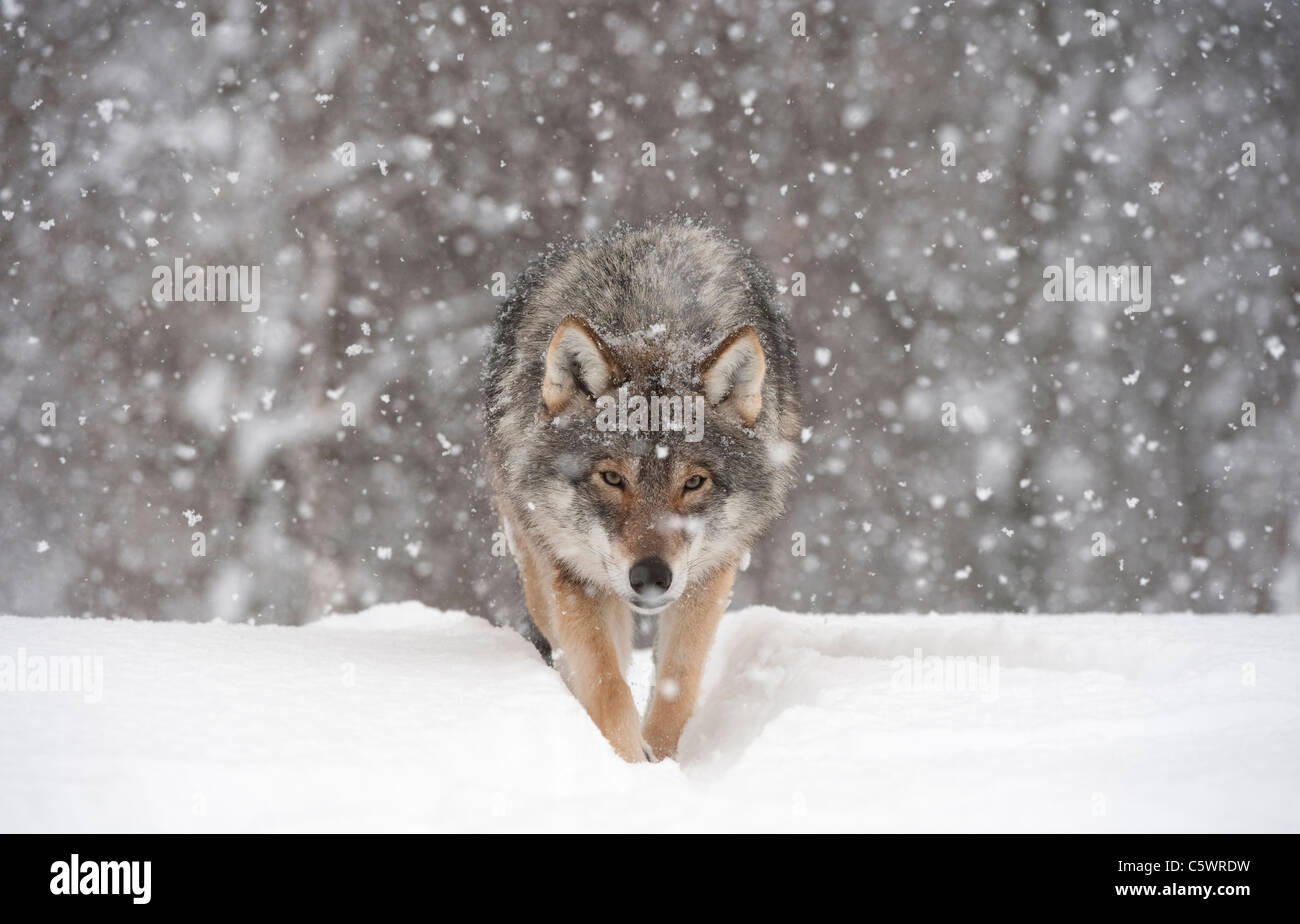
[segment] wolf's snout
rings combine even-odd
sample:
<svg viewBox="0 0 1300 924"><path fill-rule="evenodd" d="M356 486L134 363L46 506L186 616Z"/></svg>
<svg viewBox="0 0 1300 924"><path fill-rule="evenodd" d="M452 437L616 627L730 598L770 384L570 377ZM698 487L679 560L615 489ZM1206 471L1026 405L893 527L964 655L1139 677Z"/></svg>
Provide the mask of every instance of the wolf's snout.
<svg viewBox="0 0 1300 924"><path fill-rule="evenodd" d="M667 563L659 558L645 558L634 563L629 572L629 582L634 593L643 598L656 598L666 593L672 582L672 572Z"/></svg>

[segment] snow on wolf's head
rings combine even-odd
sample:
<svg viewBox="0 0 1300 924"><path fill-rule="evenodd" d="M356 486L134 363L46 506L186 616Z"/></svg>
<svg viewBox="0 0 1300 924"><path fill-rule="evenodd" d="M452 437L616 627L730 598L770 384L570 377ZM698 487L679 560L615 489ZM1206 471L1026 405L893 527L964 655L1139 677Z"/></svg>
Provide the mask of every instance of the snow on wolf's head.
<svg viewBox="0 0 1300 924"><path fill-rule="evenodd" d="M739 559L781 511L792 479L798 429L792 342L767 277L747 255L712 232L687 222L628 230L549 254L527 270L503 309L487 374L489 456L511 519L527 530L572 577L617 593L639 612L657 613L683 593L689 583Z"/></svg>

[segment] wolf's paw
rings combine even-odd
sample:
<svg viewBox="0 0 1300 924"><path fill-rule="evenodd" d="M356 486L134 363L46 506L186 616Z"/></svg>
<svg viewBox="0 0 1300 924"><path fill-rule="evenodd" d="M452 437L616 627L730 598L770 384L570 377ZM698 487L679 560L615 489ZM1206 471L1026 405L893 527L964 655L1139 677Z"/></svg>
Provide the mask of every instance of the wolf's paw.
<svg viewBox="0 0 1300 924"><path fill-rule="evenodd" d="M655 747L648 745L646 747L647 759L653 762L658 762L666 760L675 760L677 756L677 750L675 746L669 747L670 746Z"/></svg>
<svg viewBox="0 0 1300 924"><path fill-rule="evenodd" d="M611 740L610 742L618 756L630 763L642 763L653 760L651 749L642 740L638 739L634 742L622 743Z"/></svg>
<svg viewBox="0 0 1300 924"><path fill-rule="evenodd" d="M646 746L648 758L653 761L676 759L681 728L674 716L669 716L664 710L652 710L642 729L642 739Z"/></svg>

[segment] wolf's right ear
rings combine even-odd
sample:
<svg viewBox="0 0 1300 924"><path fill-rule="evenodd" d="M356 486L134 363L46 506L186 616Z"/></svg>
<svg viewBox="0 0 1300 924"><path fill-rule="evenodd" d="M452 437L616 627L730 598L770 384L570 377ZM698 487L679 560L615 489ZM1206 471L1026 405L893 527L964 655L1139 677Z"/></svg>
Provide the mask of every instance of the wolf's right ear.
<svg viewBox="0 0 1300 924"><path fill-rule="evenodd" d="M556 416L576 396L580 394L592 398L603 394L620 374L610 349L585 321L570 314L562 320L551 337L545 355L545 372L542 387L542 397L549 413Z"/></svg>

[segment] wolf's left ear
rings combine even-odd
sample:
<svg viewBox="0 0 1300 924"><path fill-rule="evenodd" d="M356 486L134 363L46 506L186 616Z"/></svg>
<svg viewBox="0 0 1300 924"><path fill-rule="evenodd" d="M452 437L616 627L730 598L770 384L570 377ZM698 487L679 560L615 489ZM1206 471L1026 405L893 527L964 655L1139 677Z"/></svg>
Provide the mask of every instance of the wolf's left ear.
<svg viewBox="0 0 1300 924"><path fill-rule="evenodd" d="M545 370L542 387L542 397L549 413L557 416L573 398L580 394L593 398L604 393L620 374L610 349L585 321L570 314L562 320L551 337L545 355Z"/></svg>
<svg viewBox="0 0 1300 924"><path fill-rule="evenodd" d="M756 331L746 324L729 334L701 364L700 371L706 398L710 405L731 412L747 427L753 427L760 415L762 404L762 390L766 367L765 356Z"/></svg>

